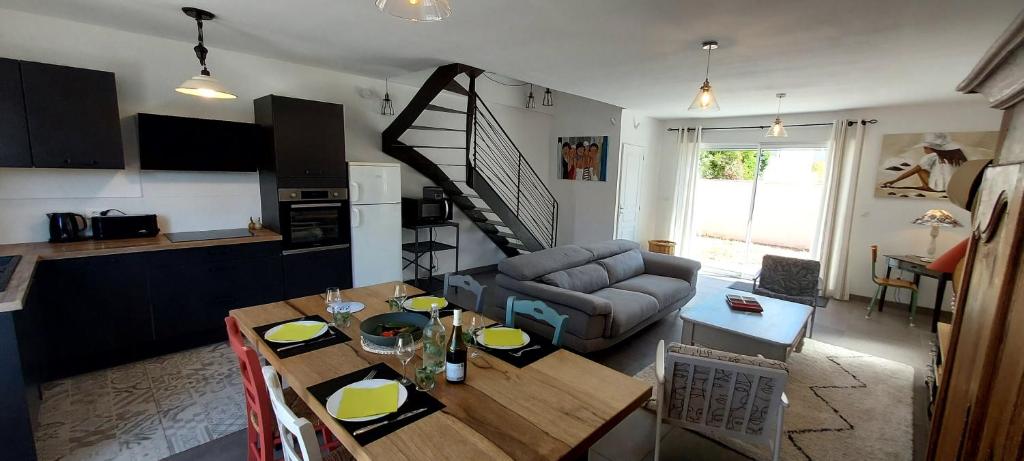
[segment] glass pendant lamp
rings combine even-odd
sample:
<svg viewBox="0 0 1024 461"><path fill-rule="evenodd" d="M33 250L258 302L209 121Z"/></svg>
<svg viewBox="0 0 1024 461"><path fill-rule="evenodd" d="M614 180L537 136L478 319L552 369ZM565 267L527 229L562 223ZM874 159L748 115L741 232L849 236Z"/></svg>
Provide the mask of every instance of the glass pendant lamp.
<svg viewBox="0 0 1024 461"><path fill-rule="evenodd" d="M380 11L385 12L393 16L412 21L440 21L445 19L451 15L453 10L452 0L375 0L375 4Z"/></svg>
<svg viewBox="0 0 1024 461"><path fill-rule="evenodd" d="M698 90L698 92L689 108L692 111L718 111L720 108L718 104L711 85L709 81L709 76L711 52L719 47L718 42L714 41L706 41L701 44L702 49L707 50L708 53L705 80Z"/></svg>
<svg viewBox="0 0 1024 461"><path fill-rule="evenodd" d="M765 136L768 137L788 137L785 127L780 117L782 100L786 95L786 93L779 93L775 96L779 99L778 104L777 115L768 130Z"/></svg>

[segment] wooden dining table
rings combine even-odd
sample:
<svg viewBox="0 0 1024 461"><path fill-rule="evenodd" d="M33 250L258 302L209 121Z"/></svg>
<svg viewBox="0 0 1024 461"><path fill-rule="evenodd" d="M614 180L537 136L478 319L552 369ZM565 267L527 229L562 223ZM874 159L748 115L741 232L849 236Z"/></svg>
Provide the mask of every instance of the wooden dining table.
<svg viewBox="0 0 1024 461"><path fill-rule="evenodd" d="M586 459L589 447L645 402L651 395L650 385L564 349L560 349L522 368L518 368L482 351L479 357L469 359L466 384L448 384L440 375L436 388L429 393L445 405L444 409L418 420L364 446L357 442L306 388L378 363L385 363L401 373L402 365L394 356L371 353L361 347L359 329L361 321L389 310L386 300L391 297L397 282L343 290L344 300L363 302L366 308L353 314L351 326L340 328L351 340L280 360L253 329L263 325L313 315L329 319L323 297L316 295L230 311L248 339L352 454L359 460L531 460ZM409 373L423 361L418 353L408 367ZM441 318L449 334L452 330L450 317ZM414 287L406 286L410 296L423 293Z"/></svg>

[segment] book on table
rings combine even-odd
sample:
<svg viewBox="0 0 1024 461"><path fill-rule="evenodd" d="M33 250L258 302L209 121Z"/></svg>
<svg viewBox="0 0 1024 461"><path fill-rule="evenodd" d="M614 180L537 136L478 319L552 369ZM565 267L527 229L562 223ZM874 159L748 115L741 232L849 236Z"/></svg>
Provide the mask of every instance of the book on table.
<svg viewBox="0 0 1024 461"><path fill-rule="evenodd" d="M760 313L764 311L758 300L755 298L747 296L735 295L729 294L731 295L726 295L726 303L731 309L749 312L753 312Z"/></svg>

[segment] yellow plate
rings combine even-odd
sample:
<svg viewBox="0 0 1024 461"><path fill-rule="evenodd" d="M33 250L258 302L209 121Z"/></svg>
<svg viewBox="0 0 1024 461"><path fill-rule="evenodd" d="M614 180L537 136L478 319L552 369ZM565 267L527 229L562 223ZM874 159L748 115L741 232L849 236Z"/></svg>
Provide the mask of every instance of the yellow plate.
<svg viewBox="0 0 1024 461"><path fill-rule="evenodd" d="M407 310L418 312L429 312L431 309L433 304L437 304L439 308L445 308L448 304L446 299L440 297L426 296L419 297L407 299L403 304L403 307Z"/></svg>

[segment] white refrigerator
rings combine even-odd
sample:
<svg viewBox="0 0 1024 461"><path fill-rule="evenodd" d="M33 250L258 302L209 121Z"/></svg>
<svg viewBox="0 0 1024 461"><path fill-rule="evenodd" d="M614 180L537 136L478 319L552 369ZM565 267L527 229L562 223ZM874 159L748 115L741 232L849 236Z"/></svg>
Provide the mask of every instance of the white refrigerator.
<svg viewBox="0 0 1024 461"><path fill-rule="evenodd" d="M349 187L353 281L354 287L359 287L402 280L401 188L399 164L383 163L349 162Z"/></svg>

